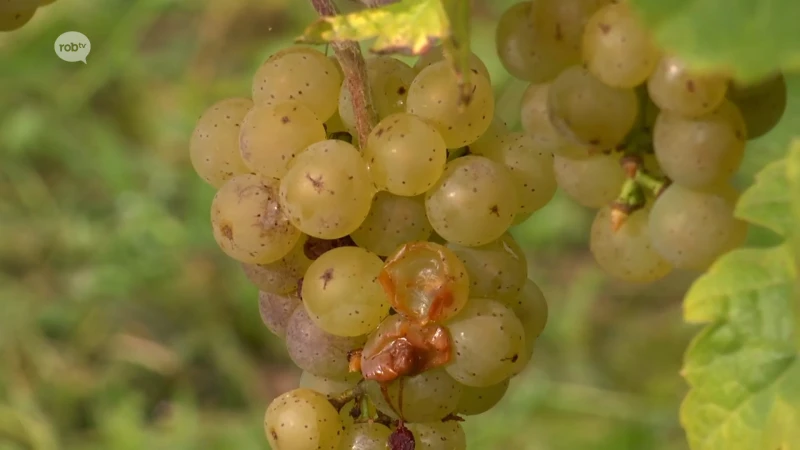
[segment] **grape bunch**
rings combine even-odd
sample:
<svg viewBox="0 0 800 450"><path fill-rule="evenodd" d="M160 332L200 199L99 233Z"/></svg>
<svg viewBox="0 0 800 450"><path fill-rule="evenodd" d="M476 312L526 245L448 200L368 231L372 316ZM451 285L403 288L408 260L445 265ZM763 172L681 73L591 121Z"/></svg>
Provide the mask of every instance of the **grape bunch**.
<svg viewBox="0 0 800 450"><path fill-rule="evenodd" d="M54 3L55 0L0 0L0 32L7 32L19 29L26 24L32 19L38 8Z"/></svg>
<svg viewBox="0 0 800 450"><path fill-rule="evenodd" d="M285 342L288 355L302 371L298 387L271 402L265 415L265 434L273 450L357 450L379 449L456 450L467 448L461 420L491 409L505 395L510 379L525 369L547 320L547 304L540 288L528 278L526 256L507 230L547 204L557 190L553 155L535 136L509 131L494 116L494 98L488 71L476 55L470 61L472 100L463 105L455 73L439 48L427 52L413 67L386 55L366 58L366 76L379 121L364 142L358 142L354 104L337 61L312 47L289 47L271 56L256 72L250 98L228 98L209 107L198 121L190 142L190 158L198 175L218 190L210 206L213 236L224 253L240 263L247 278L259 288L259 308L266 327Z"/></svg>
<svg viewBox="0 0 800 450"><path fill-rule="evenodd" d="M662 278L674 268L704 270L722 254L741 244L747 232L746 224L733 216L739 192L730 184L743 159L746 141L763 135L778 123L786 104L786 87L780 73L753 85L740 85L723 74L697 72L679 58L660 50L635 12L624 0L536 0L516 4L504 12L497 26L497 51L505 68L515 77L531 83L522 97L520 117L525 137L536 150L554 154L554 178L563 191L581 205L598 210L590 233L590 249L600 267L612 276L632 282L650 282Z"/></svg>

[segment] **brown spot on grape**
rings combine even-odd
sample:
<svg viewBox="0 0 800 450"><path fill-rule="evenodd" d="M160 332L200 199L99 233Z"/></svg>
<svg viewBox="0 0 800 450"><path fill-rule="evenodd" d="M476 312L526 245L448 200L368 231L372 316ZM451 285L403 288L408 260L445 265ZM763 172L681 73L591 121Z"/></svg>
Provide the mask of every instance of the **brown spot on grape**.
<svg viewBox="0 0 800 450"><path fill-rule="evenodd" d="M493 205L490 209L490 213L498 217L500 216L499 209L498 205Z"/></svg>
<svg viewBox="0 0 800 450"><path fill-rule="evenodd" d="M556 23L555 30L555 39L558 41L562 41L563 39L563 34L562 29L560 23Z"/></svg>
<svg viewBox="0 0 800 450"><path fill-rule="evenodd" d="M233 228L231 224L227 223L225 223L220 227L220 231L223 236L227 239L229 240L233 240Z"/></svg>
<svg viewBox="0 0 800 450"><path fill-rule="evenodd" d="M322 175L321 175L317 178L312 177L310 173L306 173L306 179L308 179L312 184L317 193L321 193L324 189L324 183L322 180Z"/></svg>
<svg viewBox="0 0 800 450"><path fill-rule="evenodd" d="M284 116L281 118L281 122L284 124L288 124L290 121L290 120L288 116Z"/></svg>
<svg viewBox="0 0 800 450"><path fill-rule="evenodd" d="M278 436L276 432L273 428L270 428L270 433L274 441L278 442Z"/></svg>
<svg viewBox="0 0 800 450"><path fill-rule="evenodd" d="M603 34L606 34L610 32L611 28L611 26L607 24L603 23L599 23L598 26L598 27Z"/></svg>
<svg viewBox="0 0 800 450"><path fill-rule="evenodd" d="M327 288L327 284L333 279L334 273L334 269L332 268L327 268L323 273L320 277L320 278L323 282L323 290Z"/></svg>
<svg viewBox="0 0 800 450"><path fill-rule="evenodd" d="M692 93L696 92L694 91L696 90L694 81L690 79L686 81L686 87L688 92Z"/></svg>
<svg viewBox="0 0 800 450"><path fill-rule="evenodd" d="M404 95L406 92L406 88L404 86L400 86L397 91L398 94L400 95Z"/></svg>

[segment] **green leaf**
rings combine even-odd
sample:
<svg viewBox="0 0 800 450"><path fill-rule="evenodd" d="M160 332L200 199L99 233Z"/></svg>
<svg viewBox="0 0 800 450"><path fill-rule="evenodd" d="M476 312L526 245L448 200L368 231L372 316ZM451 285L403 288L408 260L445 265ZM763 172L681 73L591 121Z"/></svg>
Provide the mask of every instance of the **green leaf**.
<svg viewBox="0 0 800 450"><path fill-rule="evenodd" d="M757 79L776 70L790 70L800 68L800 34L797 29L797 19L800 15L800 2L793 0L630 0L653 30L656 39L662 47L677 54L700 69L730 71L736 78L746 81Z"/></svg>
<svg viewBox="0 0 800 450"><path fill-rule="evenodd" d="M710 271L698 280L687 295L685 313L687 321L711 321L710 325L695 338L686 354L683 373L691 388L681 407L681 421L687 432L691 448L695 450L750 450L766 448L762 444L786 441L796 425L782 419L789 414L800 418L800 375L797 310L799 306L795 282L796 274L792 254L785 245L769 249L741 249L723 256Z"/></svg>
<svg viewBox="0 0 800 450"><path fill-rule="evenodd" d="M756 175L755 184L742 194L737 205L737 216L751 223L760 225L773 231L782 236L786 236L792 228L795 222L790 212L791 193L789 189L786 175L787 169L786 160L782 159L769 164Z"/></svg>

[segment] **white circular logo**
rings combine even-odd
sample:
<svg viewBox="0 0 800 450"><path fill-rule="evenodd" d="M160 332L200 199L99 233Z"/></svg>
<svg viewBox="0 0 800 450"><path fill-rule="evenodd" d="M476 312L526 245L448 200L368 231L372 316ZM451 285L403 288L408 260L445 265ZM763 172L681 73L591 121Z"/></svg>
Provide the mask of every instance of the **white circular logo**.
<svg viewBox="0 0 800 450"><path fill-rule="evenodd" d="M69 62L76 62L80 61L86 64L86 59L91 50L91 45L88 37L81 33L74 31L70 31L60 35L55 42L55 52L60 59Z"/></svg>

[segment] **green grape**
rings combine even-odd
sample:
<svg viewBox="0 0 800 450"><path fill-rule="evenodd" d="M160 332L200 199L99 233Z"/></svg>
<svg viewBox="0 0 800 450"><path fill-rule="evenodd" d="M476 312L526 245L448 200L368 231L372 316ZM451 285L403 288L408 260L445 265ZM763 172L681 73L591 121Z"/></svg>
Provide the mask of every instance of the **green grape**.
<svg viewBox="0 0 800 450"><path fill-rule="evenodd" d="M338 450L342 432L343 424L339 414L325 396L308 389L296 389L280 396L271 402L266 412L264 420L264 428L270 447L274 450Z"/></svg>
<svg viewBox="0 0 800 450"><path fill-rule="evenodd" d="M340 379L346 377L349 373L348 353L362 347L366 340L366 336L350 337L337 336L327 333L316 325L309 315L305 307L297 307L287 323L285 338L288 354L294 363L301 369L316 375Z"/></svg>
<svg viewBox="0 0 800 450"><path fill-rule="evenodd" d="M29 22L37 11L36 7L31 8L29 4L20 4L19 6L11 5L6 5L0 4L0 32L6 32L16 30L22 27Z"/></svg>
<svg viewBox="0 0 800 450"><path fill-rule="evenodd" d="M468 301L470 281L465 264L448 248L432 242L418 242L405 245L387 258L381 278L381 282L389 295L392 306L397 312L417 321L440 321L445 320L457 314Z"/></svg>
<svg viewBox="0 0 800 450"><path fill-rule="evenodd" d="M648 232L650 214L648 209L640 209L630 214L618 230L613 230L611 215L612 208L607 206L598 211L591 228L590 243L590 249L598 265L607 273L612 276L626 281L644 283L653 282L666 276L671 270L671 266L652 246Z"/></svg>
<svg viewBox="0 0 800 450"><path fill-rule="evenodd" d="M361 379L361 373L352 373L340 378L334 378L316 375L310 372L302 371L299 381L299 388L309 389L328 397L336 395L354 387Z"/></svg>
<svg viewBox="0 0 800 450"><path fill-rule="evenodd" d="M581 45L585 27L590 18L599 8L615 0L534 0L532 4L529 19L536 30L548 41L557 43L562 46L562 51L569 55L571 61L576 62L580 60Z"/></svg>
<svg viewBox="0 0 800 450"><path fill-rule="evenodd" d="M619 163L619 158L615 155L597 154L585 159L572 159L556 156L554 160L554 167L556 179L559 187L570 197L580 204L590 208L601 208L615 199L619 194L626 177Z"/></svg>
<svg viewBox="0 0 800 450"><path fill-rule="evenodd" d="M342 83L342 76L338 66L320 51L308 47L290 47L271 56L257 71L254 77L252 91L253 100L257 105L270 106L292 100L300 101L313 112L321 122L325 122L336 112Z"/></svg>
<svg viewBox="0 0 800 450"><path fill-rule="evenodd" d="M284 210L293 224L306 234L323 239L335 239L343 237L356 230L367 216L375 190L370 178L366 165L357 149L352 145L340 140L327 140L313 144L294 158L280 184L280 200Z"/></svg>
<svg viewBox="0 0 800 450"><path fill-rule="evenodd" d="M547 301L542 291L536 283L528 279L525 283L519 296L506 305L512 309L513 313L520 321L523 327L525 335L525 352L520 357L515 366L514 375L521 373L526 367L534 352L536 341L543 331L547 323L549 312Z"/></svg>
<svg viewBox="0 0 800 450"><path fill-rule="evenodd" d="M614 3L603 6L593 14L586 25L582 40L582 54L585 65L594 76L607 85L622 88L632 88L646 81L657 65L660 55L660 51L642 22L626 3Z"/></svg>
<svg viewBox="0 0 800 450"><path fill-rule="evenodd" d="M499 383L516 372L519 360L526 354L524 329L520 321L508 307L498 301L480 298L470 298L465 308L446 324L450 331L455 356L445 370L457 381L468 386L484 387Z"/></svg>
<svg viewBox="0 0 800 450"><path fill-rule="evenodd" d="M522 97L520 118L523 131L537 141L539 145L545 147L553 154L576 159L589 157L589 147L570 142L557 131L550 120L547 102L550 85L548 82L540 84L531 84L526 90Z"/></svg>
<svg viewBox="0 0 800 450"><path fill-rule="evenodd" d="M412 423L406 424L407 428L411 431L415 438L415 445L414 450L466 450L467 446L466 440L466 436L459 422L455 421L419 423Z"/></svg>
<svg viewBox="0 0 800 450"><path fill-rule="evenodd" d="M734 84L728 89L728 98L737 105L745 121L749 139L754 139L763 135L775 127L783 116L787 106L787 93L785 80L782 74L778 74L753 85L738 86Z"/></svg>
<svg viewBox="0 0 800 450"><path fill-rule="evenodd" d="M379 189L386 190L395 195L412 196L423 194L433 186L443 173L447 158L447 149L441 134L433 127L414 115L403 113L397 113L383 119L370 133L364 153L364 158L368 164L371 177Z"/></svg>
<svg viewBox="0 0 800 450"><path fill-rule="evenodd" d="M211 220L214 237L219 246L228 256L243 263L256 264L264 264L278 261L289 253L301 237L300 231L292 225L278 201L278 181L251 174L244 174L233 177L222 186L212 200Z"/></svg>
<svg viewBox="0 0 800 450"><path fill-rule="evenodd" d="M584 68L580 66L572 66L562 72L552 83L549 89L547 104L552 122L558 131L577 143L603 148L614 147L623 140L635 124L638 113L638 99L634 90L629 88L619 88L608 86L596 78Z"/></svg>
<svg viewBox="0 0 800 450"><path fill-rule="evenodd" d="M548 147L540 145L539 141L521 132L511 133L501 140L496 151L486 154L487 157L506 166L511 174L511 180L514 184L519 202L519 209L517 216L527 216L545 206L553 197L557 189L557 185L554 172L554 158Z"/></svg>
<svg viewBox="0 0 800 450"><path fill-rule="evenodd" d="M461 396L456 410L458 414L467 416L478 415L488 411L498 404L505 394L509 386L509 379L499 383L485 387L479 387L463 386Z"/></svg>
<svg viewBox="0 0 800 450"><path fill-rule="evenodd" d="M366 60L367 74L372 96L372 101L379 119L404 111L409 88L416 74L415 70L400 60L387 56L377 56ZM356 134L356 117L353 107L351 93L345 82L340 90L338 111L343 123L352 134Z"/></svg>
<svg viewBox="0 0 800 450"><path fill-rule="evenodd" d="M298 280L302 278L312 261L305 255L304 246L308 237L302 234L298 241L288 254L275 262L264 264L242 264L243 271L248 280L252 283L261 291L279 294L286 294L297 290Z"/></svg>
<svg viewBox="0 0 800 450"><path fill-rule="evenodd" d="M345 428L339 448L339 450L387 450L391 430L384 425L377 423L356 423L351 426Z"/></svg>
<svg viewBox="0 0 800 450"><path fill-rule="evenodd" d="M469 153L476 155L484 155L493 151L499 144L502 138L509 133L508 127L502 119L496 116L493 119L488 129L475 141L468 146Z"/></svg>
<svg viewBox="0 0 800 450"><path fill-rule="evenodd" d="M478 297L489 297L501 300L509 300L517 298L527 278L527 260L525 254L514 239L509 233L505 233L498 239L490 243L477 247L467 247L452 243L447 244L448 248L464 263L470 282L469 296Z"/></svg>
<svg viewBox="0 0 800 450"><path fill-rule="evenodd" d="M432 228L427 219L423 196L411 197L406 197L394 195L387 192L379 192L375 197L367 217L359 228L349 235L357 245L381 256L387 256L395 251L399 247L406 242L425 241L431 236Z"/></svg>
<svg viewBox="0 0 800 450"><path fill-rule="evenodd" d="M241 157L239 150L239 141L240 127L244 118L253 105L251 100L243 98L230 98L219 102L213 105L205 111L198 121L190 140L190 157L192 165L199 176L212 186L219 188L229 179L234 176L250 172Z"/></svg>
<svg viewBox="0 0 800 450"><path fill-rule="evenodd" d="M473 71L470 81L473 88L471 102L465 106L460 104L461 97L455 74L447 61L441 61L427 67L418 74L410 86L407 99L407 112L417 116L434 126L444 139L447 148L457 148L474 142L488 129L494 114L494 98L491 84L488 79Z"/></svg>
<svg viewBox="0 0 800 450"><path fill-rule="evenodd" d="M727 251L737 232L737 225L733 213L733 204L723 195L712 192L694 191L679 184L672 184L657 198L650 213L649 234L654 249L675 268L704 270L719 256Z"/></svg>
<svg viewBox="0 0 800 450"><path fill-rule="evenodd" d="M377 408L391 417L398 418L402 415L403 419L410 422L426 422L439 420L456 410L462 391L462 386L458 383L443 369L437 368L420 373L416 375L403 377L388 384L386 398L382 391L380 383L373 381L367 382L366 389L369 397Z"/></svg>
<svg viewBox="0 0 800 450"><path fill-rule="evenodd" d="M647 86L650 98L661 109L689 117L698 117L714 111L724 100L728 84L728 79L722 75L694 73L687 67L686 63L674 56L667 55L662 58L648 80Z"/></svg>
<svg viewBox="0 0 800 450"><path fill-rule="evenodd" d="M443 48L440 46L431 49L419 57L419 58L413 67L417 74L427 67L435 63L445 60L444 52ZM489 81L491 81L490 72L482 60L474 53L470 53L469 64L470 68L476 70Z"/></svg>
<svg viewBox="0 0 800 450"><path fill-rule="evenodd" d="M426 193L425 205L429 221L436 232L448 241L468 246L479 246L490 242L498 238L508 229L520 209L515 186L509 170L502 165L482 156L466 156L454 160L448 163L444 173L436 185Z"/></svg>
<svg viewBox="0 0 800 450"><path fill-rule="evenodd" d="M291 162L295 156L312 144L326 139L325 127L312 111L298 101L287 101L269 106L256 106L248 112L242 123L239 143L242 159L251 171L263 176L279 179L285 175Z"/></svg>
<svg viewBox="0 0 800 450"><path fill-rule="evenodd" d="M724 101L715 112L696 118L689 118L666 111L661 112L656 122L653 137L653 144L658 162L665 174L675 182L691 188L702 188L728 179L733 176L742 162L746 141L745 123L737 107L729 101Z"/></svg>
<svg viewBox="0 0 800 450"><path fill-rule="evenodd" d="M308 269L303 280L302 293L304 305L313 321L325 332L338 336L357 336L369 333L388 315L389 305L385 294L377 278L383 268L383 262L377 255L359 247L346 246L333 249L325 253L315 260Z"/></svg>
<svg viewBox="0 0 800 450"><path fill-rule="evenodd" d="M286 333L286 328L289 320L293 313L302 302L296 292L285 294L278 294L261 291L259 293L259 310L262 320L268 329L275 335L280 338L284 338Z"/></svg>

